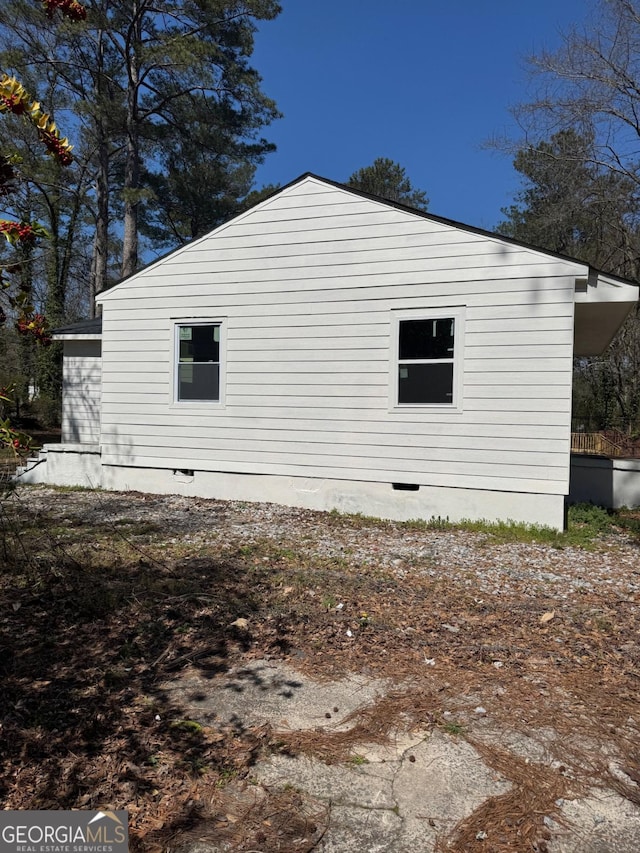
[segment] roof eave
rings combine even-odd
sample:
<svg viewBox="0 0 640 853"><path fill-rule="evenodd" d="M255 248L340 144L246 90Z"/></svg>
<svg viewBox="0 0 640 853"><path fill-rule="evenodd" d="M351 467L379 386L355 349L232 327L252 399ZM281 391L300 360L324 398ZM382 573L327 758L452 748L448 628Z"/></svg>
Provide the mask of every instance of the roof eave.
<svg viewBox="0 0 640 853"><path fill-rule="evenodd" d="M65 341L88 340L102 340L102 333L83 334L79 333L76 334L72 333L67 334L63 333L53 333L51 337L55 341Z"/></svg>

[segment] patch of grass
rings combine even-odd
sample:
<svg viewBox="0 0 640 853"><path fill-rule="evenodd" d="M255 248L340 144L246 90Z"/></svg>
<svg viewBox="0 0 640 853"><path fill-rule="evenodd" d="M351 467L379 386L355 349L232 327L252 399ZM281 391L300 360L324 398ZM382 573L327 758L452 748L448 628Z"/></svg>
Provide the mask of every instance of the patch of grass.
<svg viewBox="0 0 640 853"><path fill-rule="evenodd" d="M382 528L388 528L396 523L390 519L384 519L374 516L369 516L362 513L346 513L334 508L328 514L333 520L345 521L354 526L363 527L374 526Z"/></svg>
<svg viewBox="0 0 640 853"><path fill-rule="evenodd" d="M448 734L456 736L463 734L465 730L463 725L457 722L453 721L444 722L441 726L442 730Z"/></svg>
<svg viewBox="0 0 640 853"><path fill-rule="evenodd" d="M234 770L230 768L222 768L218 774L218 778L216 782L216 787L220 789L224 788L228 785L237 777L238 773Z"/></svg>
<svg viewBox="0 0 640 853"><path fill-rule="evenodd" d="M203 726L196 721L188 719L172 721L169 727L191 733L201 733L203 730Z"/></svg>
<svg viewBox="0 0 640 853"><path fill-rule="evenodd" d="M280 547L276 546L273 550L273 555L275 558L289 560L294 560L298 557L295 551L286 547Z"/></svg>
<svg viewBox="0 0 640 853"><path fill-rule="evenodd" d="M501 542L538 543L561 549L567 547L591 548L595 540L610 532L616 527L620 527L640 537L640 511L622 510L614 511L590 504L578 504L568 507L567 528L564 532L548 526L511 520L503 521L473 520L465 519L455 522L446 517L434 516L429 519L411 519L403 522L379 518L358 513L344 513L334 508L327 514L333 519L358 528L373 526L382 529L394 526L404 530L425 531L465 530L486 535ZM265 542L244 546L240 550L242 557L265 552L273 560L301 560L301 556L288 548L281 548L270 543L265 550Z"/></svg>
<svg viewBox="0 0 640 853"><path fill-rule="evenodd" d="M497 540L511 542L540 543L557 545L562 544L563 534L556 530L547 526L517 522L511 520L494 522L463 520L458 526L462 529L488 534Z"/></svg>
<svg viewBox="0 0 640 853"><path fill-rule="evenodd" d="M610 620L605 616L598 614L594 614L591 620L593 625L595 629L602 633L608 634L613 632L613 626Z"/></svg>
<svg viewBox="0 0 640 853"><path fill-rule="evenodd" d="M148 521L143 521L136 519L122 518L124 519L116 519L112 522L114 527L125 527L130 529L124 531L128 534L135 535L142 535L148 533L157 533L162 531L162 528L157 523Z"/></svg>
<svg viewBox="0 0 640 853"><path fill-rule="evenodd" d="M255 554L260 552L260 548L257 544L241 545L237 550L239 555L246 558L253 556Z"/></svg>
<svg viewBox="0 0 640 853"><path fill-rule="evenodd" d="M568 510L568 520L569 530L581 527L585 528L594 533L607 533L615 522L615 514L602 507L584 503L570 506Z"/></svg>
<svg viewBox="0 0 640 853"><path fill-rule="evenodd" d="M634 509L622 508L613 513L612 523L613 523L627 532L640 538L640 509Z"/></svg>
<svg viewBox="0 0 640 853"><path fill-rule="evenodd" d="M640 513L627 510L612 511L592 504L578 504L568 507L567 530L561 532L549 526L513 521L463 520L453 523L448 517L434 516L429 519L413 519L403 522L393 522L363 515L342 513L334 509L330 514L333 518L340 519L360 527L367 525L384 526L395 524L402 529L417 531L467 530L471 532L480 533L502 542L541 543L557 548L578 547L589 549L598 538L608 533L615 527L621 527L640 537Z"/></svg>
<svg viewBox="0 0 640 853"><path fill-rule="evenodd" d="M64 493L83 492L102 492L103 490L98 487L90 486L70 485L66 486L62 485L55 487L55 491L64 494ZM33 488L39 488L36 484Z"/></svg>
<svg viewBox="0 0 640 853"><path fill-rule="evenodd" d="M349 759L349 763L355 766L360 766L365 765L369 763L369 761L366 757L359 754L353 754Z"/></svg>
<svg viewBox="0 0 640 853"><path fill-rule="evenodd" d="M435 517L427 521L416 520L404 523L414 529L434 530L461 529L485 534L499 541L546 544L553 547L562 548L571 546L589 548L596 539L611 531L613 526L621 524L621 519L614 513L603 508L589 504L576 504L568 508L567 528L564 532L544 525L530 524L510 520L497 522L464 520L456 523L440 517ZM635 525L640 533L640 518L631 520L631 528Z"/></svg>
<svg viewBox="0 0 640 853"><path fill-rule="evenodd" d="M105 670L104 677L104 683L107 688L117 688L124 684L130 680L130 675L122 668L112 667Z"/></svg>
<svg viewBox="0 0 640 853"><path fill-rule="evenodd" d="M487 520L462 520L454 523L448 517L436 516L429 519L413 519L402 522L394 522L382 520L358 514L344 514L334 510L330 514L335 518L339 518L357 526L397 524L399 528L419 532L454 530L466 530L487 535L493 539L504 542L538 543L560 548L571 546L589 548L595 539L607 532L616 522L611 513L600 507L582 504L570 507L568 515L568 529L562 532L548 526L518 522L512 520L492 522ZM640 518L629 518L628 529L636 529L640 535Z"/></svg>

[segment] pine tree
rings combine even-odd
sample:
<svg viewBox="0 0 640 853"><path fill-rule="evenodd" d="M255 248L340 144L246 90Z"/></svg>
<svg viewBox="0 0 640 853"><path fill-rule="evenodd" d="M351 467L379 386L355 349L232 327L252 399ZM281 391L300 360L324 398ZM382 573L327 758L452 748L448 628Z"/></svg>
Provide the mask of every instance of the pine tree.
<svg viewBox="0 0 640 853"><path fill-rule="evenodd" d="M593 139L572 129L561 131L532 147L525 147L517 153L513 165L523 178L524 186L517 196L515 204L503 211L507 217L496 229L506 235L536 246L583 260L603 271L635 280L640 280L640 237L635 183L626 175L611 171L595 163ZM603 356L576 359L574 373L573 416L577 426L591 430L618 428L633 433L640 425L640 317L634 311Z"/></svg>
<svg viewBox="0 0 640 853"><path fill-rule="evenodd" d="M353 173L347 181L347 185L359 190L396 202L425 211L428 209L429 199L424 191L415 189L406 174L406 170L399 164L388 158L377 158L371 165L360 169Z"/></svg>
<svg viewBox="0 0 640 853"><path fill-rule="evenodd" d="M139 265L139 236L149 219L148 236L165 245L194 233L193 199L177 190L186 183L202 188L204 178L218 183L208 188L212 197L228 198L243 168L248 173L273 147L259 135L262 128L279 115L274 104L260 89L260 78L249 63L257 21L272 19L281 10L275 0L144 0L88 0L86 19L80 28L60 30L55 40L33 24L33 11L28 0L0 1L0 37L5 49L3 55L19 72L31 68L55 68L58 84L54 92L66 109L71 109L89 161L93 191L94 240L92 269L93 291L103 289L108 282L115 217L122 226L120 276L130 275ZM212 221L211 210L202 221Z"/></svg>

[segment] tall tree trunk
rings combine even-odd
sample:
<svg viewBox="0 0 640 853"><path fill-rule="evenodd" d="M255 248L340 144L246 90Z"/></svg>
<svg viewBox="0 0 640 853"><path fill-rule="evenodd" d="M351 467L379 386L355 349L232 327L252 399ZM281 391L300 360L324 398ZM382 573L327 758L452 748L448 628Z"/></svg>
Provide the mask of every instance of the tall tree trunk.
<svg viewBox="0 0 640 853"><path fill-rule="evenodd" d="M124 213L123 254L121 272L122 279L128 277L136 271L138 262L138 214L140 179L140 163L138 113L139 84L140 80L138 51L142 35L142 17L144 10L144 0L140 4L134 0L132 12L133 21L130 28L127 49L128 77L126 131L126 153L124 183Z"/></svg>
<svg viewBox="0 0 640 853"><path fill-rule="evenodd" d="M96 219L90 280L89 285L89 315L92 319L95 315L95 296L107 286L108 255L109 249L109 189L110 141L103 107L108 101L108 83L105 76L106 33L101 29L97 34L97 54L98 66L96 77L96 89L102 112L97 114L95 122L96 144Z"/></svg>
<svg viewBox="0 0 640 853"><path fill-rule="evenodd" d="M36 370L36 345L34 339L29 336L20 335L18 340L19 360L21 367L21 374L15 384L14 400L17 418L21 417L21 408L24 409L30 401L30 390L38 394ZM25 295L33 303L33 259L34 251L31 246L22 246L21 252L19 277L20 281L20 292Z"/></svg>
<svg viewBox="0 0 640 853"><path fill-rule="evenodd" d="M121 272L122 279L128 277L136 271L138 259L138 216L139 162L139 156L135 108L134 104L129 104L129 114L131 120L127 122L128 131L127 136L124 188L123 254ZM130 96L130 101L134 99Z"/></svg>
<svg viewBox="0 0 640 853"><path fill-rule="evenodd" d="M96 192L97 196L96 204L97 208L91 273L89 291L89 315L92 319L95 315L95 296L107 286L108 255L109 243L109 143L104 133L104 129L101 125L100 130L101 138L98 143Z"/></svg>

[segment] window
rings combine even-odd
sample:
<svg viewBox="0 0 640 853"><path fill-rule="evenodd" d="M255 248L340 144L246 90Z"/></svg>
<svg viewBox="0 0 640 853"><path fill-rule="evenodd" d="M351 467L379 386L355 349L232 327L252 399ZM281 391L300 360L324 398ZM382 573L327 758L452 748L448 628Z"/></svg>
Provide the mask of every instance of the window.
<svg viewBox="0 0 640 853"><path fill-rule="evenodd" d="M214 323L180 324L176 325L176 351L177 355L176 378L176 400L181 401L204 401L217 402L221 400L220 363L221 341L221 322Z"/></svg>
<svg viewBox="0 0 640 853"><path fill-rule="evenodd" d="M428 406L453 408L458 405L457 396L459 357L463 323L463 309L444 309L435 313L430 313L407 311L398 315L395 327L395 359L394 406Z"/></svg>

